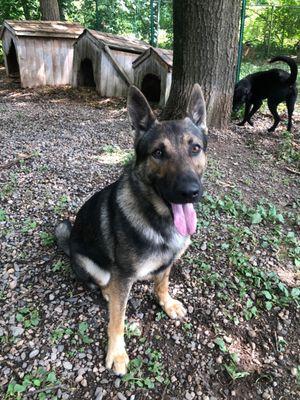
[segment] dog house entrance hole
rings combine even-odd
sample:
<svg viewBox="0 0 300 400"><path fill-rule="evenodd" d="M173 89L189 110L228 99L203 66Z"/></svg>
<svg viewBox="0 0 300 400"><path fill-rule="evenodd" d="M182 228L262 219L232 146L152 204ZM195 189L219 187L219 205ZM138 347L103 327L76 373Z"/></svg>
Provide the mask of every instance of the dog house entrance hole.
<svg viewBox="0 0 300 400"><path fill-rule="evenodd" d="M161 81L159 77L153 74L147 74L143 79L141 87L142 93L144 94L148 101L156 103L159 103L160 99L161 87Z"/></svg>
<svg viewBox="0 0 300 400"><path fill-rule="evenodd" d="M86 58L81 62L78 78L78 85L81 86L87 87L91 87L95 88L96 86L94 78L93 67L92 61L90 59Z"/></svg>
<svg viewBox="0 0 300 400"><path fill-rule="evenodd" d="M19 79L20 77L19 64L17 59L17 55L14 43L12 40L10 47L9 52L7 56L7 60L8 74L11 78L15 78Z"/></svg>

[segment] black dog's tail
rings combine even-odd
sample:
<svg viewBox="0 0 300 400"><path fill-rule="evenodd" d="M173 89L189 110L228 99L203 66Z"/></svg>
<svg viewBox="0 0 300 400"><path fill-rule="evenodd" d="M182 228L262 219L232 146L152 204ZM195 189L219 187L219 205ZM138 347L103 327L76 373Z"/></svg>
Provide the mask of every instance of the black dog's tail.
<svg viewBox="0 0 300 400"><path fill-rule="evenodd" d="M57 226L55 230L55 234L59 248L63 250L64 251L66 255L70 256L70 237L72 226L69 220L64 220Z"/></svg>
<svg viewBox="0 0 300 400"><path fill-rule="evenodd" d="M287 81L288 84L292 85L296 82L298 70L296 62L291 58L286 56L276 56L278 57L274 57L270 60L270 64L271 63L278 61L281 61L286 62L289 66L291 71L290 76Z"/></svg>

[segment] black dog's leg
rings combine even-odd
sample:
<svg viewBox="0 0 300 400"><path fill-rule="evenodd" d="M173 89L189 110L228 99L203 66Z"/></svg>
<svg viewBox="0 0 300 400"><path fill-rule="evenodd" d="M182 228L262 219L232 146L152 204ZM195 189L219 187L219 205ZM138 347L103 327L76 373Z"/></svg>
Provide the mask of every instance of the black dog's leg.
<svg viewBox="0 0 300 400"><path fill-rule="evenodd" d="M245 107L244 117L242 121L236 125L241 126L242 126L248 121L251 105L251 103L250 102L246 102Z"/></svg>
<svg viewBox="0 0 300 400"><path fill-rule="evenodd" d="M292 125L292 117L296 100L296 95L292 95L294 96L291 96L286 99L286 103L288 112L288 121L287 130L290 131L291 131Z"/></svg>
<svg viewBox="0 0 300 400"><path fill-rule="evenodd" d="M268 129L268 132L273 132L276 128L281 120L281 119L277 111L277 107L279 103L278 102L273 100L274 99L268 99L268 106L270 111L274 118L274 122L272 126Z"/></svg>
<svg viewBox="0 0 300 400"><path fill-rule="evenodd" d="M252 121L251 120L252 117L257 111L261 106L263 101L259 100L254 103L252 108L248 116L247 122L252 126L254 125Z"/></svg>

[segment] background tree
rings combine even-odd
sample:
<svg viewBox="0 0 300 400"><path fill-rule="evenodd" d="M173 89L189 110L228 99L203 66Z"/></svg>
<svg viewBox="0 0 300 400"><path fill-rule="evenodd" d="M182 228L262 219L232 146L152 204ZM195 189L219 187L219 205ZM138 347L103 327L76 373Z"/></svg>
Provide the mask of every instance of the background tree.
<svg viewBox="0 0 300 400"><path fill-rule="evenodd" d="M173 0L174 45L173 74L170 95L163 113L163 118L169 119L182 117L185 113L188 97L195 82L200 83L204 92L207 106L208 127L226 128L232 108L232 95L234 83L234 76L237 54L239 14L239 2L235 0L216 0L212 1L188 0Z"/></svg>
<svg viewBox="0 0 300 400"><path fill-rule="evenodd" d="M58 1L56 0L40 0L40 4L42 20L48 20L52 21L56 20L60 20L60 14L59 10Z"/></svg>

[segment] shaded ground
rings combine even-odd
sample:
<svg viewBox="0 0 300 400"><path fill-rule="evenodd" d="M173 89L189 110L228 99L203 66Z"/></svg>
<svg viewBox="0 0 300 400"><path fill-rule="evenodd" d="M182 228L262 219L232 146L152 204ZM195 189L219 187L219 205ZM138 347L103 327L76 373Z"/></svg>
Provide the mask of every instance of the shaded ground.
<svg viewBox="0 0 300 400"><path fill-rule="evenodd" d="M81 286L70 271L68 259L58 252L52 234L58 220L67 217L73 218L81 204L95 191L116 179L125 163L131 159L133 138L130 132L124 102L99 99L93 92L58 89L20 90L5 81L2 70L0 85L0 131L1 137L0 180L1 274L0 301L2 313L0 319L0 371L1 399L18 399L41 399L188 399L216 400L227 399L298 399L300 378L299 339L299 283L300 249L297 234L299 230L299 108L295 114L294 135L286 135L283 124L273 135L265 133L271 119L266 115L256 116L256 128L240 128L232 125L229 132L210 132L209 165L206 177L206 195L198 211L198 231L188 252L174 268L171 287L173 295L184 302L189 312L185 321L179 322L168 320L153 298L150 282L135 283L128 306L126 342L131 361L130 372L122 381L104 368L106 342L107 308L105 301L97 294Z"/></svg>

